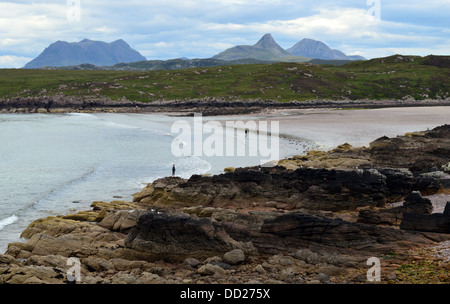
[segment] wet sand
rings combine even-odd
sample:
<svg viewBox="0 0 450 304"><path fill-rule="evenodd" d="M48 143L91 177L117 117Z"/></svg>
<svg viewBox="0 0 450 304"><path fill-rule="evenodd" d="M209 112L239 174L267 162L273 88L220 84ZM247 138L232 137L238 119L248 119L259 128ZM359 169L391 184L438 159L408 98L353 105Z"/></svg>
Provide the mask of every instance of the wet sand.
<svg viewBox="0 0 450 304"><path fill-rule="evenodd" d="M233 116L234 119L249 120L256 120L279 121L280 127L280 135L288 137L310 141L315 143L323 150L331 149L341 144L348 143L356 147L367 146L373 141L383 136L392 137L403 135L409 132L424 131L446 124L450 124L450 107L415 107L407 108L396 108L369 109L353 110L314 109L298 110L276 110L266 114Z"/></svg>

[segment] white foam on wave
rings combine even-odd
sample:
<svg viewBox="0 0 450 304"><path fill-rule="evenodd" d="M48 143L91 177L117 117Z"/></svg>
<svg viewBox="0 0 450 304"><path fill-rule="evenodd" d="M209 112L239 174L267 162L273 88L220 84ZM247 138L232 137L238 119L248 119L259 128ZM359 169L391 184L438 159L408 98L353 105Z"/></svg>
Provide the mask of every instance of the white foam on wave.
<svg viewBox="0 0 450 304"><path fill-rule="evenodd" d="M153 134L168 137L173 137L173 135L172 134L162 130L150 128L143 127L127 124L110 121L106 121L104 126L115 127L113 128L133 129L138 130L146 132L149 132Z"/></svg>
<svg viewBox="0 0 450 304"><path fill-rule="evenodd" d="M210 163L196 156L190 156L180 160L179 161L177 167L179 168L181 172L179 176L183 178L189 178L193 175L199 175L204 174L210 171L212 167ZM177 171L178 173L178 168Z"/></svg>
<svg viewBox="0 0 450 304"><path fill-rule="evenodd" d="M67 113L65 114L69 116L80 117L89 117L98 118L95 115L87 113Z"/></svg>
<svg viewBox="0 0 450 304"><path fill-rule="evenodd" d="M19 218L15 215L14 214L6 219L0 220L0 230L2 230L7 226L13 224L18 221Z"/></svg>

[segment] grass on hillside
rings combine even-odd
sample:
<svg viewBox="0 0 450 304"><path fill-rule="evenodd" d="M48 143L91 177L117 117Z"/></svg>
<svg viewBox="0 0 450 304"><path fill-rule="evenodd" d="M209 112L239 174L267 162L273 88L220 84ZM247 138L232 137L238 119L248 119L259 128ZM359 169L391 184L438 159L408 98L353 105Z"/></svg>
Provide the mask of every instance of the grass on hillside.
<svg viewBox="0 0 450 304"><path fill-rule="evenodd" d="M449 57L418 57L397 55L389 57L350 63L342 66L320 65L301 63L249 64L216 67L194 68L182 70L137 72L123 71L31 70L0 70L0 98L4 98L63 94L73 96L94 96L115 99L124 97L132 101L150 102L157 100L172 100L195 99L209 97L218 97L232 100L237 99L243 100L259 98L284 102L295 100L300 101L315 99L401 99L407 95L419 100L429 98L435 99L450 97L450 71L448 67Z"/></svg>

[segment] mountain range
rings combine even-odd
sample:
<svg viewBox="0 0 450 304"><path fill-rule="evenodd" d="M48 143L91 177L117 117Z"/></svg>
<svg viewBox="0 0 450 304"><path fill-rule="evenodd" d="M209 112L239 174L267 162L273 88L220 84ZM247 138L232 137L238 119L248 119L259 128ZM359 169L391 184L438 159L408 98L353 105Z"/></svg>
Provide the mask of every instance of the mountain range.
<svg viewBox="0 0 450 304"><path fill-rule="evenodd" d="M341 51L334 49L332 49L323 42L311 39L305 38L287 50L291 55L309 57L314 59L333 60L353 60L351 61L360 60L367 60L364 57L356 55L349 56Z"/></svg>
<svg viewBox="0 0 450 304"><path fill-rule="evenodd" d="M133 49L122 39L109 43L85 39L79 42L71 42L57 41L44 50L39 56L25 65L25 69L73 67L83 69L87 68L91 69L91 66L83 67L82 65L93 65L97 67L116 69L116 65L120 65L119 69L126 69L127 64L134 63L139 63L137 66L154 69L154 66L161 66L161 62L149 61L137 51ZM271 34L266 34L254 45L241 45L230 48L210 58L202 59L198 59L194 62L190 61L175 65L185 67L188 63L192 65L199 66L213 62L213 66L223 65L229 62L244 64L247 62L252 63L256 61L265 62L307 62L314 59L322 60L343 61L367 60L360 56L348 56L341 51L332 49L322 42L310 39L304 39L285 51L274 39ZM197 61L206 61L205 63Z"/></svg>
<svg viewBox="0 0 450 304"><path fill-rule="evenodd" d="M367 60L363 57L359 56L348 56L341 51L332 49L322 42L311 39L304 39L299 42L289 49L285 50L276 42L270 33L264 35L254 46L242 45L230 48L219 54L214 56L213 59L228 60L234 60L250 58L260 60L283 61L296 61L300 62L305 61L310 61L311 59L334 60L348 60L352 61L357 60Z"/></svg>
<svg viewBox="0 0 450 304"><path fill-rule="evenodd" d="M147 59L137 51L133 49L123 40L118 40L111 43L107 43L99 41L94 41L87 39L81 40L83 41L70 43L62 41L58 41L52 44L47 48L36 58L23 67L29 69L47 67L56 67L73 66L83 64L93 64L99 66L109 66L121 63L127 63L140 61L144 61Z"/></svg>
<svg viewBox="0 0 450 304"><path fill-rule="evenodd" d="M266 34L254 45L241 45L234 47L228 49L212 57L214 59L229 61L245 59L252 59L272 61L307 61L311 59L303 57L299 58L292 58L293 56L276 43L271 34Z"/></svg>

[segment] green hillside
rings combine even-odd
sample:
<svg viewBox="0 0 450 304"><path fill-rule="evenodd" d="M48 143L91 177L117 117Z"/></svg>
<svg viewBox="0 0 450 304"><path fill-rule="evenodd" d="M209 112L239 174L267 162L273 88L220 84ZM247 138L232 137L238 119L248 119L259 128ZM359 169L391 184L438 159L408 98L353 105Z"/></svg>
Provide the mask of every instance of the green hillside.
<svg viewBox="0 0 450 304"><path fill-rule="evenodd" d="M390 57L349 63L342 66L322 65L315 65L308 63L283 63L235 65L215 67L140 72L124 71L50 70L0 70L0 98L52 95L59 94L82 97L89 96L104 97L115 99L124 97L132 101L150 102L158 100L194 99L210 97L219 97L231 100L239 99L244 100L258 98L286 102L295 100L300 101L315 99L401 99L408 96L418 99L436 99L450 97L450 56L436 56L420 57L396 55Z"/></svg>

